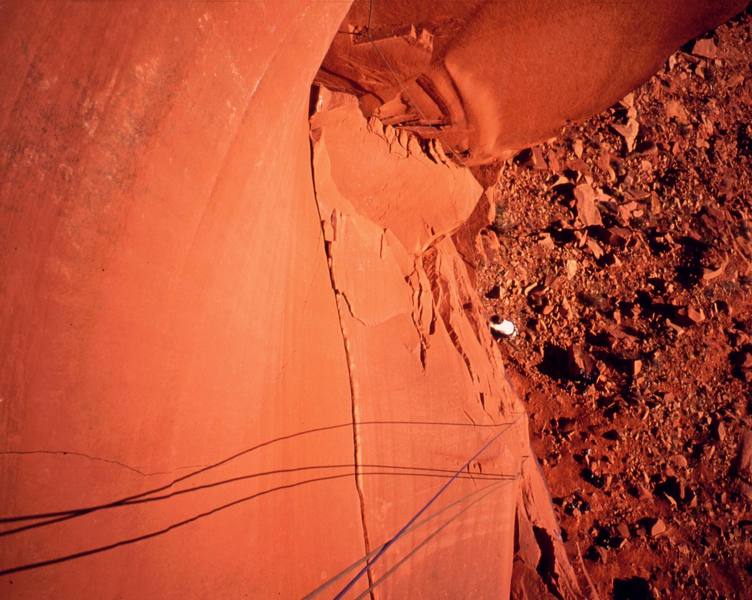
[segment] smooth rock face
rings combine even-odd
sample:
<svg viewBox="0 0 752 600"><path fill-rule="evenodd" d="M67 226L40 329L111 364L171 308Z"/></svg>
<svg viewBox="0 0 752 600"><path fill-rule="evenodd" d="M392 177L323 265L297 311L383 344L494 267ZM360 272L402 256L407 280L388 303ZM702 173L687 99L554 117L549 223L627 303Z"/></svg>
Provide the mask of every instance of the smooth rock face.
<svg viewBox="0 0 752 600"><path fill-rule="evenodd" d="M0 570L90 552L94 554L0 577L2 598L298 598L365 553L353 468L319 468L353 463L353 440L347 368L312 186L307 114L309 85L348 6L330 2L201 3L203 2L4 2L0 11L2 50L0 54L0 204L3 216L0 225L0 412L0 510L4 517L92 507L154 490L145 503L122 504L0 538ZM3 523L4 531L40 521ZM205 470L172 486L170 482L201 469Z"/></svg>

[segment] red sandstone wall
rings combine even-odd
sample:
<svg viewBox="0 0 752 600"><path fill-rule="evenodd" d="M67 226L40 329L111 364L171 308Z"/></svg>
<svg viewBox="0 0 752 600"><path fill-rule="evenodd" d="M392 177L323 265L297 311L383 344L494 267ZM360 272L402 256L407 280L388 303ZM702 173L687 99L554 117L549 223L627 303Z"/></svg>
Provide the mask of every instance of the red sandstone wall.
<svg viewBox="0 0 752 600"><path fill-rule="evenodd" d="M3 516L71 509L105 503L152 489L267 440L317 427L347 426L282 441L242 456L163 491L162 495L261 471L354 462L347 371L312 188L307 119L309 84L348 5L334 2L5 2L0 8L0 211L0 394L1 502ZM0 568L6 569L106 546L165 528L263 490L312 478L346 473L343 477L284 489L211 514L153 538L97 554L0 578L0 595L6 598L118 598L297 597L364 553L358 501L351 469L308 470L246 479L146 503L106 509L0 539Z"/></svg>
<svg viewBox="0 0 752 600"><path fill-rule="evenodd" d="M581 119L607 108L654 73L668 54L688 40L718 25L747 6L748 0L524 0L453 0L382 2L355 0L318 74L318 79L330 87L359 94L364 112L386 116L385 121L399 127L413 128L425 137L438 137L445 146L465 155L465 162L479 164L510 156L520 149L555 135L567 121Z"/></svg>
<svg viewBox="0 0 752 600"><path fill-rule="evenodd" d="M477 308L471 321L462 312L463 297L474 294L448 235L469 216L483 191L466 169L390 153L381 138L365 130L357 108L340 123L319 124L315 156L318 196L314 196L306 109L310 83L347 5L316 2L220 3L40 3L3 6L2 101L2 346L2 529L0 562L3 596L16 598L301 597L386 541L504 421L517 421L452 487L349 595L354 598L371 581L385 597L405 593L417 597L506 596L510 586L515 521L527 448L524 416L507 388ZM323 227L320 216L340 202L356 202L352 207ZM351 571L320 592L329 598L355 573ZM483 468L504 478L478 479Z"/></svg>
<svg viewBox="0 0 752 600"><path fill-rule="evenodd" d="M448 236L467 219L484 191L468 170L450 163L435 162L416 144L389 143L376 120L369 129L353 97L333 98L312 118L316 195L327 235L333 286L336 292L349 365L360 462L364 464L404 464L449 471L460 466L490 440L501 434L497 442L475 459L469 469L474 476L455 481L430 509L445 511L434 522L401 538L369 572L380 597L507 597L511 575L515 512L526 430L523 410L505 385L498 354L475 305L471 319L463 312L463 300L475 296L458 253ZM358 483L363 499L364 526L370 546L387 539L429 500L441 482L424 476L396 480L358 475ZM372 422L391 422L393 426L372 426Z"/></svg>
<svg viewBox="0 0 752 600"><path fill-rule="evenodd" d="M508 387L459 247L468 240L456 231L471 214L481 221L489 200L471 175L418 143L365 121L352 100L326 96L312 122L312 152L307 117L309 86L348 8L347 2L271 1L265 2L11 2L0 5L0 282L0 507L0 589L5 598L298 597L316 589L329 598L360 568L331 579L394 534L472 454L494 439L411 530L355 585L351 598L373 583L375 597L486 597L550 593L574 598L579 592L562 548L547 493L529 449L523 408ZM549 571L540 580L536 568L544 552Z"/></svg>

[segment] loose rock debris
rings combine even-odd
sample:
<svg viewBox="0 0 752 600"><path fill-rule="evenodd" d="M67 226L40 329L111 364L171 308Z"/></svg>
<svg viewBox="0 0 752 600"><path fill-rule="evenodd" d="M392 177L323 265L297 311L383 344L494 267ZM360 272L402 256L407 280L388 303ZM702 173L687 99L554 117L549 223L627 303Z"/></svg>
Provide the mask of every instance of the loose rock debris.
<svg viewBox="0 0 752 600"><path fill-rule="evenodd" d="M492 228L496 257L479 272L479 284L489 314L515 315L520 333L515 344L499 344L511 377L528 406L537 451L558 510L572 560L581 546L586 567L601 597L740 598L752 587L752 406L752 112L752 19L748 13L671 56L661 72L602 115L566 129L552 142L528 150L501 166L497 219Z"/></svg>

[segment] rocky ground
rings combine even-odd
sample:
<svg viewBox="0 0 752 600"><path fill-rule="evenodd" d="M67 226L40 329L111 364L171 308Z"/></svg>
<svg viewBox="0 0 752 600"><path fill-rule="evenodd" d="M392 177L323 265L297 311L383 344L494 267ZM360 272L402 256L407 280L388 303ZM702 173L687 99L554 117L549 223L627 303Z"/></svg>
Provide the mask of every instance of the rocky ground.
<svg viewBox="0 0 752 600"><path fill-rule="evenodd" d="M748 13L672 55L660 72L613 108L584 123L566 128L554 141L525 151L503 166L496 222L484 237L491 261L479 271L478 283L489 314L516 322L520 335L498 338L508 371L529 409L535 448L542 462L573 562L588 574L601 598L740 598L752 595L752 434L744 435L752 425L752 101L752 16Z"/></svg>

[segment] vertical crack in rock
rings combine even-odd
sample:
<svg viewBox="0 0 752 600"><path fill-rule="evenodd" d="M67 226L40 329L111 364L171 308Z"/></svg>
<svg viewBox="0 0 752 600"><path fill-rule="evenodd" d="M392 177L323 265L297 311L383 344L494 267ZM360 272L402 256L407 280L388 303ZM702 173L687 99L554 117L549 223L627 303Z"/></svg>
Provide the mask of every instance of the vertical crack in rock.
<svg viewBox="0 0 752 600"><path fill-rule="evenodd" d="M441 275L438 263L439 255L435 248L431 247L425 254L426 262L425 268L429 281L433 281L432 290L434 297L435 309L442 321L453 345L463 360L469 374L471 381L478 382L479 380L475 373L470 359L462 346L460 336L452 324L451 319L452 307L449 284Z"/></svg>
<svg viewBox="0 0 752 600"><path fill-rule="evenodd" d="M420 258L415 258L412 272L405 279L412 289L412 305L411 318L420 341L419 357L423 371L426 370L427 353L430 345L430 337L435 331L435 316L432 298L433 298L430 283L424 273Z"/></svg>
<svg viewBox="0 0 752 600"><path fill-rule="evenodd" d="M375 131L369 131L355 99L331 91L311 119L314 190L327 252L330 282L335 297L350 376L354 449L358 466L394 451L402 433L379 436L361 428L356 419L397 417L405 422L429 413L485 425L521 406L504 379L499 354L478 310L480 302L475 291L467 258L477 245L473 228L485 220L491 203L476 207L483 190L468 170L447 170L414 153L406 158L393 156ZM396 494L405 493L404 504L411 503L410 493L365 478L365 472L355 471L366 547L370 551L369 532L375 541L390 534ZM554 549L556 576L550 579L566 599L578 597L576 582L570 579L565 555L545 490L539 484L523 495L533 525L547 530ZM461 433L439 439L418 438L404 442L403 448L419 457L452 452L447 446L462 446L466 441ZM511 466L522 453L527 455L526 432L519 432L515 441L510 439L492 460ZM530 547L536 548L535 560L525 563L526 582L543 591L537 598L551 595L537 569L541 554L530 525ZM484 549L490 535L506 535L507 528L492 532L478 532L456 543ZM501 519L511 525L516 505L510 490ZM403 574L406 581L432 571L428 565L415 565L416 571ZM468 584L446 576L442 583L455 592ZM504 575L487 577L504 590L510 585ZM370 580L379 581L380 568L368 563ZM396 394L386 402L364 402L364 398L382 398L385 392ZM446 548L447 555L460 556L462 551L454 543ZM405 357L405 365L397 365L388 349ZM499 564L506 570L514 559L504 554ZM531 487L529 467L521 485ZM388 372L389 382L373 375ZM498 414L490 404L499 398ZM443 578L446 574L432 572L430 577ZM469 252L460 257L458 244ZM420 202L429 196L433 202Z"/></svg>
<svg viewBox="0 0 752 600"><path fill-rule="evenodd" d="M341 303L345 304L351 315L362 323L354 314L347 298L337 290L333 269L331 245L335 242L327 242L327 236L325 226L326 221L323 219L318 198L314 173L313 146L311 142L311 177L317 213L322 232L322 239L326 256L329 278L334 297L346 361L351 406L355 485L358 496L365 551L366 556L371 554L371 548L366 521L365 500L362 486L360 466L361 462L357 426L356 401L356 386L353 375L353 368L348 339L345 329L342 311ZM373 575L368 561L367 575L369 588L373 588ZM368 592L371 600L376 600L372 589Z"/></svg>
<svg viewBox="0 0 752 600"><path fill-rule="evenodd" d="M351 317L356 320L363 325L367 326L366 322L361 319L356 315L350 302L346 294L342 290L337 289L335 281L332 275L332 286L337 298L341 298L346 306ZM329 258L331 259L331 255ZM331 276L331 269L330 274ZM343 334L344 336L344 329Z"/></svg>

